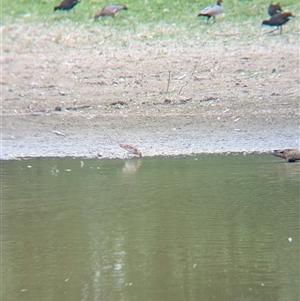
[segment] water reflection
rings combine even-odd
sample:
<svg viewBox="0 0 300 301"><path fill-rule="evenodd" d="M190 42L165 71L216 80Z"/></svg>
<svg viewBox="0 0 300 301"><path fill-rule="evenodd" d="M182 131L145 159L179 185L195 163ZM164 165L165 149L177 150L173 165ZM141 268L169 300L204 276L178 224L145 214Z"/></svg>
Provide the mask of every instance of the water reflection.
<svg viewBox="0 0 300 301"><path fill-rule="evenodd" d="M140 159L133 159L129 160L125 160L124 165L122 169L122 173L125 175L131 175L135 174L140 167L142 163L142 160Z"/></svg>
<svg viewBox="0 0 300 301"><path fill-rule="evenodd" d="M220 156L212 155L199 157L114 160L40 159L17 162L2 162L2 177L3 201L2 209L3 295L5 300L262 300L299 300L299 164L286 164L267 155L235 156Z"/></svg>

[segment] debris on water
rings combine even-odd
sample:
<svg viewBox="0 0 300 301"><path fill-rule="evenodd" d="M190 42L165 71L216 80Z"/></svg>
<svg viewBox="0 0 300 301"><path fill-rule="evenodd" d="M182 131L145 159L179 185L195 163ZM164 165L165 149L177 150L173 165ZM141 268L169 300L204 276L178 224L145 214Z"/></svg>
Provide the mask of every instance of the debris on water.
<svg viewBox="0 0 300 301"><path fill-rule="evenodd" d="M293 242L293 238L291 237L289 237L288 240L289 242Z"/></svg>
<svg viewBox="0 0 300 301"><path fill-rule="evenodd" d="M28 165L27 168L32 168L32 166Z"/></svg>
<svg viewBox="0 0 300 301"><path fill-rule="evenodd" d="M80 161L80 163L81 169L84 165L84 162L82 161Z"/></svg>
<svg viewBox="0 0 300 301"><path fill-rule="evenodd" d="M57 165L53 166L55 167L52 167L51 172L54 174L56 174L60 171L57 169Z"/></svg>

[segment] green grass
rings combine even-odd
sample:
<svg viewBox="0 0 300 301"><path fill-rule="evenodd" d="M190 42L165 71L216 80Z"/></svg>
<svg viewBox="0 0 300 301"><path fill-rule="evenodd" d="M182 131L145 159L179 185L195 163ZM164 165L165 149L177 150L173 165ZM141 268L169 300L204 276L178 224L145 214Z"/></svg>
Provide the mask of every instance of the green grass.
<svg viewBox="0 0 300 301"><path fill-rule="evenodd" d="M180 24L185 23L189 24L191 20L195 21L197 14L204 7L213 3L211 0L195 1L182 1L150 0L146 1L136 0L129 0L124 2L120 1L128 6L129 10L120 12L115 19L132 18L137 23L150 23L163 21L167 23L173 23ZM58 11L53 14L53 7L59 4L61 0L11 0L2 0L2 17L1 23L9 23L18 18L26 16L28 21L43 21L45 17L54 21L61 18L68 18L77 22L85 23L88 19L92 19L94 15L107 1L84 0L76 6L74 10L69 12L64 12ZM256 18L258 15L260 19L267 17L267 8L270 1L254 0L246 0L242 1L234 0L224 0L223 5L226 15L226 19L234 19L238 21L244 21L250 18ZM296 11L300 10L297 1L289 1L280 1L282 7L289 10Z"/></svg>
<svg viewBox="0 0 300 301"><path fill-rule="evenodd" d="M114 19L109 17L99 18L95 23L92 18L96 12L100 10L102 6L111 1L87 0L82 0L74 9L69 12L59 11L53 12L53 8L62 0L2 0L1 24L5 26L22 23L35 24L42 24L50 29L54 26L61 24L65 26L74 27L90 30L102 28L108 31L113 30L121 36L131 34L140 39L178 39L187 41L192 37L198 36L199 41L204 42L210 36L212 31L222 33L220 34L239 32L240 36L246 35L255 38L257 29L261 29L261 21L268 18L267 9L270 1L266 0L223 0L224 14L217 16L217 23L206 26L206 18L197 18L197 14L205 7L214 3L215 0L190 1L149 0L145 1L141 0L115 1L127 5L129 9L118 13ZM279 2L284 9L292 11L297 16L299 12L299 5L297 1L293 0L285 0ZM290 31L299 32L290 28L296 28L299 23L299 19L295 19L290 21L288 26ZM294 23L291 27L290 23Z"/></svg>

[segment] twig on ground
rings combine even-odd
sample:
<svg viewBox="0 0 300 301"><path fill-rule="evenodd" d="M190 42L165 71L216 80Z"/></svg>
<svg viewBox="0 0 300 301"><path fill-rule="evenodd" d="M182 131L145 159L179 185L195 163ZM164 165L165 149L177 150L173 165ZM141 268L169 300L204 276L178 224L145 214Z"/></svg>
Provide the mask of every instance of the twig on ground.
<svg viewBox="0 0 300 301"><path fill-rule="evenodd" d="M237 33L216 33L213 35L218 36L238 36L241 34Z"/></svg>
<svg viewBox="0 0 300 301"><path fill-rule="evenodd" d="M190 81L193 77L196 67L196 65L195 63L194 68L189 79L182 85L178 93L178 95L180 95L184 87L186 87Z"/></svg>
<svg viewBox="0 0 300 301"><path fill-rule="evenodd" d="M66 135L60 132L53 129L52 128L52 132L55 134L60 136L64 136L65 138Z"/></svg>
<svg viewBox="0 0 300 301"><path fill-rule="evenodd" d="M171 71L169 71L168 84L167 83L166 97L167 98L169 90L170 81L171 75Z"/></svg>

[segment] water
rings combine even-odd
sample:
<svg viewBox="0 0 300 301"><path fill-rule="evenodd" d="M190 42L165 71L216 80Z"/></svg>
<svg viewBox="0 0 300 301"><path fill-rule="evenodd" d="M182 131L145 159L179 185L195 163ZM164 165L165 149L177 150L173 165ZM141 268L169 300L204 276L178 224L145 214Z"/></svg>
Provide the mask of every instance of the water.
<svg viewBox="0 0 300 301"><path fill-rule="evenodd" d="M169 158L148 158L128 160L35 159L20 161L2 162L2 300L97 300L104 301L129 300L153 300L188 301L211 300L234 301L299 300L299 163L288 164L279 158L268 155L205 155L197 157Z"/></svg>

